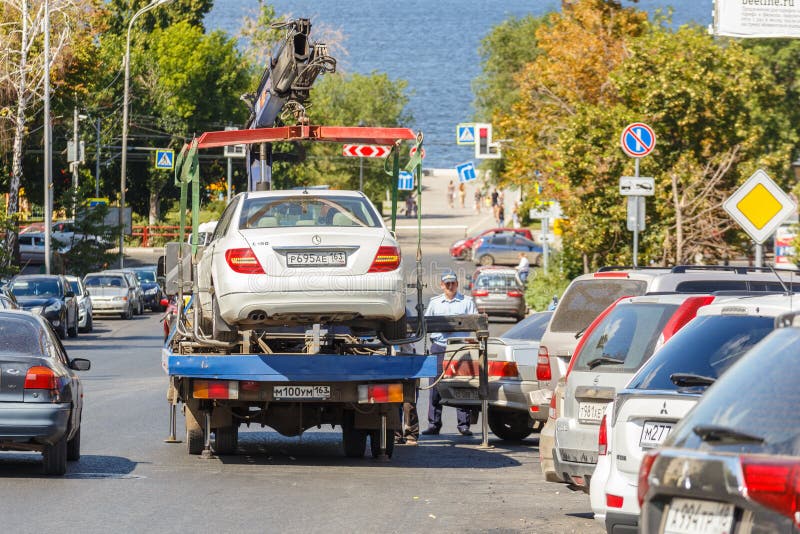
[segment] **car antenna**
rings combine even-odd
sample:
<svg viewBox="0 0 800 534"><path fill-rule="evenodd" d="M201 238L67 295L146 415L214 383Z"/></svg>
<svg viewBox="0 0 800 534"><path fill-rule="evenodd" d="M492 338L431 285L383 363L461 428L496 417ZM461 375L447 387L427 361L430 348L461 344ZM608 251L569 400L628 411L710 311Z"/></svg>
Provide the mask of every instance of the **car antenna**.
<svg viewBox="0 0 800 534"><path fill-rule="evenodd" d="M769 267L771 271L776 277L781 285L786 295L791 297L792 293L792 292L787 286L781 278L775 269L773 265L769 265Z"/></svg>

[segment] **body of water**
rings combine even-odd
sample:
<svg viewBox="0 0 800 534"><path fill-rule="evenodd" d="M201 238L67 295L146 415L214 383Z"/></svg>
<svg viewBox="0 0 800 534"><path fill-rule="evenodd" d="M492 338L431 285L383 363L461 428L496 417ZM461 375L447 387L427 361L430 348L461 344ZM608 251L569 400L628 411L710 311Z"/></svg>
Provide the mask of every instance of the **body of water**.
<svg viewBox="0 0 800 534"><path fill-rule="evenodd" d="M408 126L425 132L426 167L451 167L474 158L472 147L455 145L456 124L474 120L472 82L480 73L479 45L482 38L496 25L511 16L539 15L560 9L561 0L405 0L401 2L390 0L277 0L271 2L279 15L310 18L315 23L339 30L345 37L346 56L337 58L342 71L365 73L376 71L385 72L393 79L408 80L410 95L409 109L414 117L414 123ZM712 0L641 0L636 6L651 13L673 7L673 22L677 25L692 22L708 26L712 18ZM208 29L222 29L233 36L237 33L244 17L257 11L258 0L215 0L214 8L204 20ZM625 0L624 5L635 5Z"/></svg>

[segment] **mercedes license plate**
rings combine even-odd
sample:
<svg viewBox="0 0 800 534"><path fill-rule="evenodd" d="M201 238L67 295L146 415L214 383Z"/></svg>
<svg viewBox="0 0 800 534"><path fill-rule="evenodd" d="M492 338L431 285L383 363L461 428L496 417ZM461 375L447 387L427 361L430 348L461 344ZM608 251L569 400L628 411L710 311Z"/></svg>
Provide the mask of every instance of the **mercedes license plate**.
<svg viewBox="0 0 800 534"><path fill-rule="evenodd" d="M338 266L346 266L346 256L345 252L338 252L331 251L327 252L293 252L287 253L287 267L315 267Z"/></svg>
<svg viewBox="0 0 800 534"><path fill-rule="evenodd" d="M674 424L666 422L646 421L644 424L639 444L643 448L652 448L660 446L672 430Z"/></svg>
<svg viewBox="0 0 800 534"><path fill-rule="evenodd" d="M293 386L289 385L273 386L273 398L276 400L325 400L330 398L330 386L324 385L297 385Z"/></svg>
<svg viewBox="0 0 800 534"><path fill-rule="evenodd" d="M603 417L607 404L608 403L586 402L579 402L579 411L578 418L580 422L599 423Z"/></svg>
<svg viewBox="0 0 800 534"><path fill-rule="evenodd" d="M671 502L664 526L663 534L713 534L730 533L733 523L734 505L720 502L675 498Z"/></svg>

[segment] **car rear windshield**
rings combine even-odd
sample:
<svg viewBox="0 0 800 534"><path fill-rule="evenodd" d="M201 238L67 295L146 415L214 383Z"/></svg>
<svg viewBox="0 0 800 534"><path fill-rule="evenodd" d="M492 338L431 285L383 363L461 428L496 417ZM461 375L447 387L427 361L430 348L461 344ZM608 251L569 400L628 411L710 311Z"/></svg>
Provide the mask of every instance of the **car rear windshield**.
<svg viewBox="0 0 800 534"><path fill-rule="evenodd" d="M278 196L249 198L245 200L241 212L239 228L244 229L305 226L318 227L381 227L380 219L367 201L363 197L341 196L332 196L318 197L303 195L305 196Z"/></svg>
<svg viewBox="0 0 800 534"><path fill-rule="evenodd" d="M680 425L673 440L681 446L693 448L712 448L716 450L740 453L754 452L771 454L800 456L800 386L800 328L782 328L774 331L737 362L718 383L708 390L702 400ZM693 430L699 425L713 425L763 439L763 444L733 439L707 440L703 442Z"/></svg>
<svg viewBox="0 0 800 534"><path fill-rule="evenodd" d="M125 287L126 285L122 276L87 276L84 281L85 286L90 287Z"/></svg>
<svg viewBox="0 0 800 534"><path fill-rule="evenodd" d="M646 281L640 280L613 279L593 279L577 281L570 286L563 296L557 308L551 324L551 332L577 332L589 326L594 319L605 309L620 297L643 295L647 287Z"/></svg>
<svg viewBox="0 0 800 534"><path fill-rule="evenodd" d="M41 356L44 355L44 344L43 331L35 326L30 320L18 318L4 314L0 320L0 354L20 354Z"/></svg>
<svg viewBox="0 0 800 534"><path fill-rule="evenodd" d="M135 271L137 279L141 282L156 282L156 276L155 272L151 271Z"/></svg>
<svg viewBox="0 0 800 534"><path fill-rule="evenodd" d="M677 304L649 303L623 304L616 306L597 326L588 336L574 365L575 371L630 372L637 370L652 355L659 337L666 323L678 308ZM590 367L590 363L606 357L624 363L618 364L606 362L602 366Z"/></svg>
<svg viewBox="0 0 800 534"><path fill-rule="evenodd" d="M531 315L518 323L501 336L506 339L511 339L530 340L537 341L541 339L546 329L548 323L552 315L552 312L542 312Z"/></svg>
<svg viewBox="0 0 800 534"><path fill-rule="evenodd" d="M33 278L27 279L20 279L13 282L12 289L13 294L17 297L61 297L61 292L57 279L53 278L43 278L39 279Z"/></svg>
<svg viewBox="0 0 800 534"><path fill-rule="evenodd" d="M486 274L480 274L475 282L474 289L499 290L505 291L511 289L520 289L520 284L515 273L488 273Z"/></svg>
<svg viewBox="0 0 800 534"><path fill-rule="evenodd" d="M771 317L724 315L697 316L664 345L630 382L628 388L655 390L674 390L679 389L669 377L675 373L697 374L704 377L717 378L754 345L772 331L775 319Z"/></svg>

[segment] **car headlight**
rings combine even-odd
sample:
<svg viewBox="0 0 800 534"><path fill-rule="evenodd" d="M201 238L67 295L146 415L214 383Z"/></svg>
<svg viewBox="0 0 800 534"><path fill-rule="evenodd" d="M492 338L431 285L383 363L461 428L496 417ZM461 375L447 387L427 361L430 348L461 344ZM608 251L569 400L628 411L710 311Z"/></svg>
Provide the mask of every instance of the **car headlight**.
<svg viewBox="0 0 800 534"><path fill-rule="evenodd" d="M127 301L129 297L125 296L119 296L117 297L113 297L112 301Z"/></svg>
<svg viewBox="0 0 800 534"><path fill-rule="evenodd" d="M43 307L43 312L56 311L61 310L59 309L63 306L62 305L60 301L56 301L51 304Z"/></svg>

